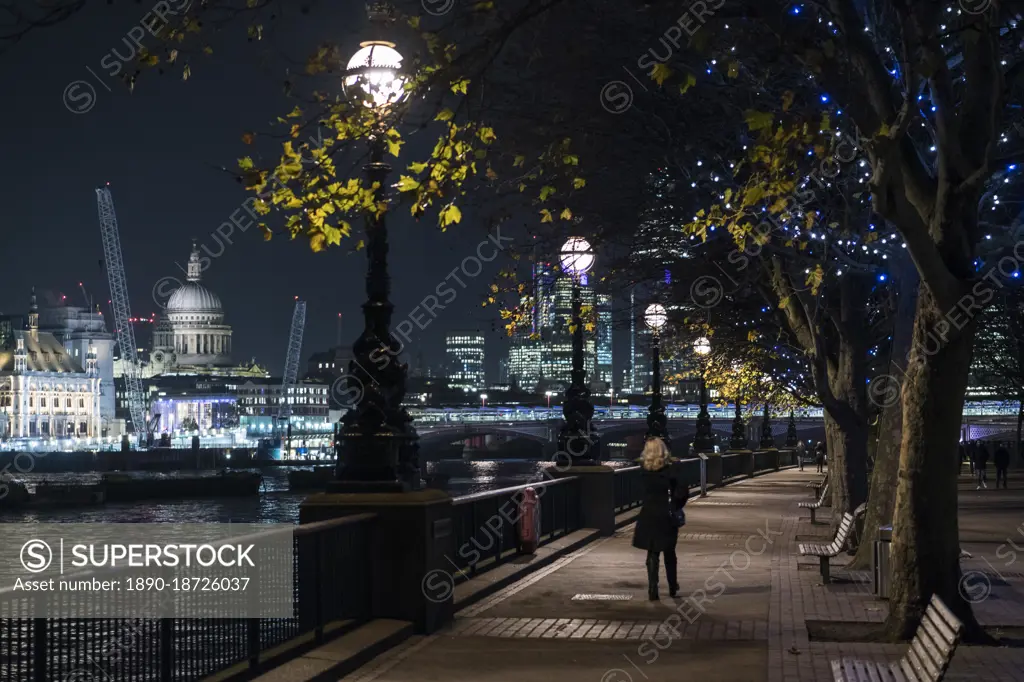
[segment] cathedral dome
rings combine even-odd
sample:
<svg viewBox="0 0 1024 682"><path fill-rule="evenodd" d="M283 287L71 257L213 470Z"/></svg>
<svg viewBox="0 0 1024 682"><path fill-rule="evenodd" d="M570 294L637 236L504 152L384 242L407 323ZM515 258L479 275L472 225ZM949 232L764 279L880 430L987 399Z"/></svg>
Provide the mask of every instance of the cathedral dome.
<svg viewBox="0 0 1024 682"><path fill-rule="evenodd" d="M166 306L166 312L171 313L207 313L218 314L222 313L222 305L219 297L200 284L201 274L202 269L199 256L199 252L194 243L188 264L187 273L187 282L172 294Z"/></svg>
<svg viewBox="0 0 1024 682"><path fill-rule="evenodd" d="M171 313L195 312L210 313L222 313L222 306L220 298L196 282L189 281L174 292L167 303L166 310Z"/></svg>

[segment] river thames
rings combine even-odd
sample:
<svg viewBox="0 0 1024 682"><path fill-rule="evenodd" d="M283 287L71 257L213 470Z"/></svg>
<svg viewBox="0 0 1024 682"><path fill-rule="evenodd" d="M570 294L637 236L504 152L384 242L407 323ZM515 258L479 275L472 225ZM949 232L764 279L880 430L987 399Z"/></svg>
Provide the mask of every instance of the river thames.
<svg viewBox="0 0 1024 682"><path fill-rule="evenodd" d="M288 471L293 467L268 467L259 470L264 478L262 492L259 496L103 504L94 506L24 508L0 510L0 522L85 523L297 523L300 503L313 491L292 492L288 490ZM542 468L548 465L546 461L505 459L469 461L445 460L428 463L428 474L448 478L444 488L454 497L542 480ZM57 482L99 483L102 474L26 474L17 476L32 492L36 483L43 481ZM607 462L611 466L624 466L626 461ZM215 471L207 471L205 475L215 475ZM136 474L147 477L153 474Z"/></svg>

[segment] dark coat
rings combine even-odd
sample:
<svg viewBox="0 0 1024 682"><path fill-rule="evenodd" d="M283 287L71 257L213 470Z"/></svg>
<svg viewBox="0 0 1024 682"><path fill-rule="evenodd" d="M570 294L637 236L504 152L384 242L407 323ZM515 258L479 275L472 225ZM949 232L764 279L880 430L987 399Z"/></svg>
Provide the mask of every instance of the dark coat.
<svg viewBox="0 0 1024 682"><path fill-rule="evenodd" d="M1006 469L1009 465L1010 455L1008 450L1004 447L1000 447L995 451L993 460L994 464L997 469Z"/></svg>
<svg viewBox="0 0 1024 682"><path fill-rule="evenodd" d="M643 504L637 519L632 545L638 549L658 551L665 551L675 547L678 537L678 530L671 521L670 514L673 508L680 509L686 504L687 492L674 463L655 471L642 470L642 479L644 490Z"/></svg>
<svg viewBox="0 0 1024 682"><path fill-rule="evenodd" d="M987 446L980 444L977 447L975 455L975 462L976 466L985 467L989 459L989 454Z"/></svg>

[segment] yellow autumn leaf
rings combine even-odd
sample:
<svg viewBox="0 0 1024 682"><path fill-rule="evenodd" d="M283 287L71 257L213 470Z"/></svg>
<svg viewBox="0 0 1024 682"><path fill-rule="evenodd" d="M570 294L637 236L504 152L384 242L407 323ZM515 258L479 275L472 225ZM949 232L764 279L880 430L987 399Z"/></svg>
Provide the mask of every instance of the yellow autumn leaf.
<svg viewBox="0 0 1024 682"><path fill-rule="evenodd" d="M470 80L466 78L461 78L451 83L451 88L452 92L456 94L467 94L468 87Z"/></svg>
<svg viewBox="0 0 1024 682"><path fill-rule="evenodd" d="M541 209L540 213L542 217L540 223L549 223L553 222L553 216L549 209Z"/></svg>
<svg viewBox="0 0 1024 682"><path fill-rule="evenodd" d="M745 207L752 206L762 199L765 193L763 188L759 185L757 185L747 189L743 199L742 206Z"/></svg>
<svg viewBox="0 0 1024 682"><path fill-rule="evenodd" d="M413 178L405 175L400 175L399 181L396 184L396 188L401 192L413 191L417 189L421 186L421 183Z"/></svg>
<svg viewBox="0 0 1024 682"><path fill-rule="evenodd" d="M586 184L586 180L578 177L573 179L573 189L582 189Z"/></svg>
<svg viewBox="0 0 1024 682"><path fill-rule="evenodd" d="M540 192L539 197L541 201L545 201L556 192L555 187L548 185L542 187Z"/></svg>
<svg viewBox="0 0 1024 682"><path fill-rule="evenodd" d="M311 236L310 241L310 246L314 252L318 252L324 249L325 235L321 232L317 232Z"/></svg>
<svg viewBox="0 0 1024 682"><path fill-rule="evenodd" d="M238 165L240 170L246 171L251 170L254 166L253 160L249 156L238 159Z"/></svg>
<svg viewBox="0 0 1024 682"><path fill-rule="evenodd" d="M697 83L696 78L692 73L687 73L684 83L679 85L679 92L681 95L684 94Z"/></svg>
<svg viewBox="0 0 1024 682"><path fill-rule="evenodd" d="M656 82L659 86L663 84L665 80L671 76L673 72L665 63L661 62L654 65L649 75L650 78Z"/></svg>
<svg viewBox="0 0 1024 682"><path fill-rule="evenodd" d="M407 22L410 27L418 30L420 27L420 16L412 16L407 19Z"/></svg>
<svg viewBox="0 0 1024 682"><path fill-rule="evenodd" d="M746 110L744 116L750 131L756 131L772 127L774 118L770 112L759 112L755 110Z"/></svg>
<svg viewBox="0 0 1024 682"><path fill-rule="evenodd" d="M571 220L573 216L572 212L569 208L565 208L560 214L560 218L564 220Z"/></svg>
<svg viewBox="0 0 1024 682"><path fill-rule="evenodd" d="M417 174L421 173L427 168L428 164L424 162L414 162L409 165L408 168L411 171Z"/></svg>
<svg viewBox="0 0 1024 682"><path fill-rule="evenodd" d="M579 162L578 156L574 155L564 155L562 159L563 164L576 166Z"/></svg>
<svg viewBox="0 0 1024 682"><path fill-rule="evenodd" d="M479 129L477 134L480 140L486 144L490 144L496 140L496 135L493 129L489 127L483 127Z"/></svg>
<svg viewBox="0 0 1024 682"><path fill-rule="evenodd" d="M404 142L403 140L390 138L386 140L386 142L388 147L389 153L396 157L399 156L400 148Z"/></svg>
<svg viewBox="0 0 1024 682"><path fill-rule="evenodd" d="M805 228L809 229L813 227L816 219L816 215L812 212L810 212L805 215Z"/></svg>
<svg viewBox="0 0 1024 682"><path fill-rule="evenodd" d="M451 224L456 224L461 222L462 215L460 209L453 203L445 207L441 212L439 217L441 226L446 227Z"/></svg>
<svg viewBox="0 0 1024 682"><path fill-rule="evenodd" d="M824 279L824 272L820 264L815 266L815 268L808 273L806 284L810 286L812 294L816 295Z"/></svg>
<svg viewBox="0 0 1024 682"><path fill-rule="evenodd" d="M513 162L513 167L517 167L522 166L525 160L525 157L521 155L515 155Z"/></svg>
<svg viewBox="0 0 1024 682"><path fill-rule="evenodd" d="M454 118L454 113L448 108L444 108L435 116L435 120L440 121L448 121Z"/></svg>

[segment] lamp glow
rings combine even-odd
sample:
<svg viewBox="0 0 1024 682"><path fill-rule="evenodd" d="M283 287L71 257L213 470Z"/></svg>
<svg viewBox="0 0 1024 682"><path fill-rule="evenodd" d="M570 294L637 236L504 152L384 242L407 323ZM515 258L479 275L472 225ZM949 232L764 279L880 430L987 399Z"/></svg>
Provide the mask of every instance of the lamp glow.
<svg viewBox="0 0 1024 682"><path fill-rule="evenodd" d="M644 315L644 321L647 327L659 333L667 322L667 311L665 307L658 303L652 303L646 309Z"/></svg>
<svg viewBox="0 0 1024 682"><path fill-rule="evenodd" d="M596 259L591 246L587 240L581 237L570 237L562 246L560 254L560 260L563 271L576 277L580 277L591 269Z"/></svg>
<svg viewBox="0 0 1024 682"><path fill-rule="evenodd" d="M705 337L699 337L694 343L694 350L698 355L705 356L711 352L711 347L709 339Z"/></svg>
<svg viewBox="0 0 1024 682"><path fill-rule="evenodd" d="M347 65L344 83L346 94L352 99L371 109L381 109L402 101L408 95L405 86L407 79L400 72L403 57L395 48L394 43L383 41L367 41L360 44L361 48L352 56Z"/></svg>

